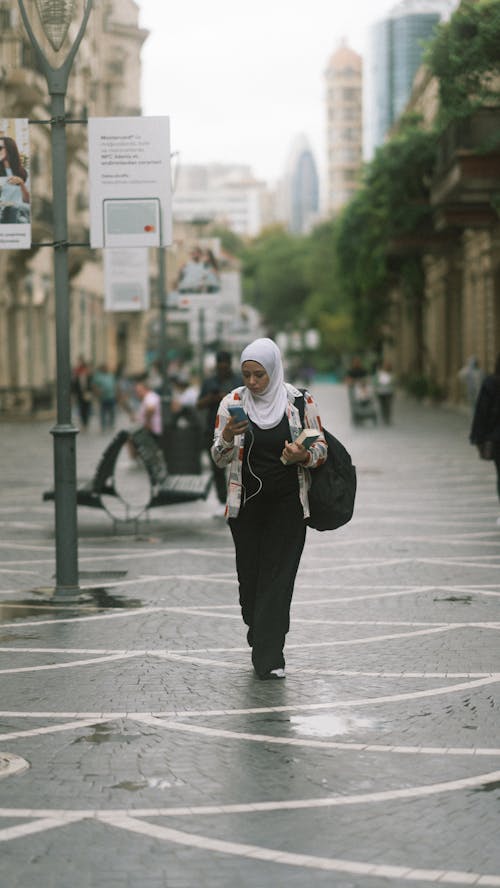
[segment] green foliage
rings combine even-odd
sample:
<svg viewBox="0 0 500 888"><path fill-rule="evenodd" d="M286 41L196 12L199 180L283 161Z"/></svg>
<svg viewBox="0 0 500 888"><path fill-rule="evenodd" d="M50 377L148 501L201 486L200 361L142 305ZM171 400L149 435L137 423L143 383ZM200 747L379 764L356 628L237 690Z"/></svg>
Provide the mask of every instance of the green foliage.
<svg viewBox="0 0 500 888"><path fill-rule="evenodd" d="M232 230L221 226L214 225L210 228L209 237L220 238L221 246L223 251L235 257L240 257L245 249L245 241Z"/></svg>
<svg viewBox="0 0 500 888"><path fill-rule="evenodd" d="M362 187L345 209L339 221L336 242L339 285L352 311L354 328L357 333L360 346L369 346L378 342L390 307L389 294L391 279L389 260L392 243L402 236L416 235L429 224L430 212L428 190L436 153L436 134L420 129L418 118L410 117L403 123L400 132L378 150L374 159L366 168ZM410 300L421 298L423 283L420 260L409 256L399 259L399 272L403 279L405 292Z"/></svg>
<svg viewBox="0 0 500 888"><path fill-rule="evenodd" d="M425 375L409 375L401 378L400 383L409 395L420 401L426 399L438 403L442 401L446 398L446 393L443 387L438 384L433 378Z"/></svg>
<svg viewBox="0 0 500 888"><path fill-rule="evenodd" d="M309 294L304 272L304 258L306 250L306 239L293 236L280 228L266 230L245 249L242 256L244 288L245 298L259 309L270 328L282 329L289 323L302 317L305 302Z"/></svg>
<svg viewBox="0 0 500 888"><path fill-rule="evenodd" d="M500 0L464 0L448 22L439 26L434 39L425 52L425 60L432 74L439 79L440 102L440 122L443 126L452 119L465 117L482 105L497 105L500 98L498 83L494 81L500 74Z"/></svg>

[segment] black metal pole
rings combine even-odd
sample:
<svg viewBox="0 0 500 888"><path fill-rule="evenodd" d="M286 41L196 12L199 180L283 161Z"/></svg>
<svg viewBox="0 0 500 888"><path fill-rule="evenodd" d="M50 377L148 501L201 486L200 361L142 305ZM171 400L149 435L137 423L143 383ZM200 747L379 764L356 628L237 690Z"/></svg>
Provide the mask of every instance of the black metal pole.
<svg viewBox="0 0 500 888"><path fill-rule="evenodd" d="M167 280L166 257L166 249L160 245L158 252L158 290L160 313L159 348L159 353L160 369L162 380L162 427L164 442L165 444L165 437L171 418L171 394L168 376L168 362L167 349L168 345L167 332Z"/></svg>
<svg viewBox="0 0 500 888"><path fill-rule="evenodd" d="M69 76L76 53L82 39L92 7L92 0L87 0L80 28L67 56L59 68L54 68L49 62L36 39L22 0L18 0L22 18L37 59L46 79L51 101L51 135L54 232L54 278L56 321L57 423L51 430L54 443L54 489L55 511L56 577L54 598L68 602L79 598L78 547L76 486L76 430L71 421L70 307L69 290L67 206L67 166L65 100Z"/></svg>

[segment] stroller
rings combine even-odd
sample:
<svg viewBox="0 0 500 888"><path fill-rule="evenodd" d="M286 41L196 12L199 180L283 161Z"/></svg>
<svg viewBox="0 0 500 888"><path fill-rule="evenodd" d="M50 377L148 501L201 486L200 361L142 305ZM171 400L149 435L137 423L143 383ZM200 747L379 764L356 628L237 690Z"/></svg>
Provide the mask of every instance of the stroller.
<svg viewBox="0 0 500 888"><path fill-rule="evenodd" d="M373 386L368 379L359 379L349 386L349 396L351 415L351 421L353 425L359 425L366 420L370 420L376 425L378 421L378 417Z"/></svg>

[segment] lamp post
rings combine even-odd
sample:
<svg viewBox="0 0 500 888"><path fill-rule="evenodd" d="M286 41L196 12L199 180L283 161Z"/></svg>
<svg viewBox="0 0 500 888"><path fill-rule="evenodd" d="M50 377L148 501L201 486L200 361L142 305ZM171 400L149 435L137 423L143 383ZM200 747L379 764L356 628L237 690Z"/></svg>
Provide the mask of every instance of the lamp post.
<svg viewBox="0 0 500 888"><path fill-rule="evenodd" d="M23 0L18 0L22 19L38 62L47 82L50 102L54 236L54 278L56 322L57 423L51 430L54 446L55 534L56 550L56 582L54 599L75 600L79 593L76 485L76 430L71 421L71 386L68 245L66 166L67 168L65 99L69 76L75 56L85 31L92 5L92 0L84 0L83 18L77 35L60 67L52 66L35 35ZM67 36L75 11L76 0L34 0L42 29L56 56Z"/></svg>
<svg viewBox="0 0 500 888"><path fill-rule="evenodd" d="M159 345L158 348L160 359L160 370L162 381L162 393L161 397L162 407L161 411L162 415L162 426L163 446L165 447L167 433L171 418L171 396L170 385L168 376L167 339L167 280L166 257L166 249L161 246L158 249L158 289L160 316Z"/></svg>

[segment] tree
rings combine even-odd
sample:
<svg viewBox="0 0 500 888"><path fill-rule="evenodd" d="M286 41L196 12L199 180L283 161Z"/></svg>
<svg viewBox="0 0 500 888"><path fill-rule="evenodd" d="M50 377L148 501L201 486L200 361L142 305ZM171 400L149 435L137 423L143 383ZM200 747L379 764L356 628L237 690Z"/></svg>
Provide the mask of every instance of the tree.
<svg viewBox="0 0 500 888"><path fill-rule="evenodd" d="M474 109L483 105L498 105L500 97L498 78L500 74L500 3L496 0L464 0L449 21L439 26L435 37L426 50L425 61L433 75L439 80L440 105L439 124L444 127L450 120L468 116Z"/></svg>
<svg viewBox="0 0 500 888"><path fill-rule="evenodd" d="M273 228L265 231L246 248L242 255L245 299L259 309L270 328L282 329L295 317L299 317L303 312L309 291L304 272L304 259L306 239L294 236L279 228Z"/></svg>

